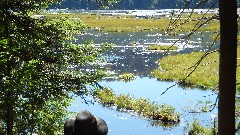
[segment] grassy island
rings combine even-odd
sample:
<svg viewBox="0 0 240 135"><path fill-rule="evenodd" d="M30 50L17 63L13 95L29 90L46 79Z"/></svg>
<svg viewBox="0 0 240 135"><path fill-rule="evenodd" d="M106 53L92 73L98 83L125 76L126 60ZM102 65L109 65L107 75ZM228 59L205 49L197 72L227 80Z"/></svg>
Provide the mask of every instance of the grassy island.
<svg viewBox="0 0 240 135"><path fill-rule="evenodd" d="M159 64L160 68L153 70L151 74L155 77L161 80L167 80L180 81L181 85L205 88L215 89L217 87L219 76L218 78L219 62L219 53L217 52L213 52L208 54L200 63L196 69L195 71L196 63L197 63L205 53L206 52L193 52L189 54L179 54L165 57L157 61L158 65ZM238 66L237 68L237 82L239 82L240 80L240 69ZM240 47L238 47L238 58L240 55ZM194 70L195 70L189 77L186 77ZM239 85L238 85L237 84L237 88L239 91L240 87ZM240 63L240 59L238 59L237 62Z"/></svg>
<svg viewBox="0 0 240 135"><path fill-rule="evenodd" d="M127 82L134 80L136 77L134 74L130 73L125 73L120 75L119 75L118 79L122 81Z"/></svg>
<svg viewBox="0 0 240 135"><path fill-rule="evenodd" d="M178 47L177 46L165 45L149 45L147 48L147 50L152 51L156 51L154 50L158 51L156 50L161 51L169 51L178 50Z"/></svg>
<svg viewBox="0 0 240 135"><path fill-rule="evenodd" d="M180 116L179 113L175 112L175 110L172 106L163 104L162 105L154 104L156 103L151 103L148 99L144 99L142 98L136 99L130 95L129 94L125 94L117 95L110 89L109 88L106 88L102 89L98 89L94 91L93 96L97 99L98 99L100 103L106 106L116 106L118 110L126 111L128 112L132 112L140 116L147 118L151 120L157 120L162 122L166 124L170 124L170 123L174 125L173 123L178 124L180 120L179 117Z"/></svg>

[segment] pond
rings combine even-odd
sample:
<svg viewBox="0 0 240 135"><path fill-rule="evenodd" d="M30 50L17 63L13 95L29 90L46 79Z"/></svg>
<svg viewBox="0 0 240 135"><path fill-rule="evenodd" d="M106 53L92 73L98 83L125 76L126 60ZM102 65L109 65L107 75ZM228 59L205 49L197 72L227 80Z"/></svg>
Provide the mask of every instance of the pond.
<svg viewBox="0 0 240 135"><path fill-rule="evenodd" d="M138 77L134 80L126 83L118 80L108 79L103 80L99 83L104 86L110 87L114 90L116 94L128 93L132 95L136 98L140 97L149 99L151 101L160 104L164 103L174 106L177 112L180 112L181 116L180 115L181 120L179 124L172 127L167 127L159 126L161 124L136 116L133 114L125 112L116 111L116 108L107 108L95 102L94 104L85 104L84 100L77 96L72 105L69 109L70 111L77 112L81 110L88 110L95 115L102 118L107 122L109 129L109 135L143 135L148 134L152 135L167 134L165 135L173 134L177 135L186 133L187 124L192 122L194 118L201 121L203 125L207 126L212 124L213 119L217 114L217 108L214 108L210 113L191 113L191 111L200 111L205 106L212 108L216 100L217 95L210 90L205 90L182 87L177 85L173 82L160 81L150 76L150 72L154 69L158 67L155 62L162 57L176 53L188 53L194 51L201 51L206 49L211 44L210 33L203 34L199 33L195 34L188 42L184 40L177 40L185 34L181 34L173 36L164 35L164 33L154 32L139 32L117 33L107 33L95 31L88 31L84 34L76 37L80 40L75 41L81 44L85 40L93 40L96 45L101 44L105 42L114 43L114 47L105 54L108 56L108 62L104 65L109 68L113 74L133 73ZM176 46L177 44L181 49L177 52L150 52L146 50L146 46L153 44L172 44L177 41ZM174 86L164 94L160 94L165 91L169 86ZM92 97L86 97L87 100L91 101ZM204 38L204 44L202 38Z"/></svg>

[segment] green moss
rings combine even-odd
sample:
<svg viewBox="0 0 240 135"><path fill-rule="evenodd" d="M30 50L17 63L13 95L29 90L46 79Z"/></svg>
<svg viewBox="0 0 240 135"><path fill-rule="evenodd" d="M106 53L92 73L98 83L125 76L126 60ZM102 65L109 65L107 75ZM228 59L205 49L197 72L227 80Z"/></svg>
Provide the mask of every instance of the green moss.
<svg viewBox="0 0 240 135"><path fill-rule="evenodd" d="M165 123L173 123L178 124L180 120L179 117L180 116L179 113L175 112L175 110L172 106L164 104L160 105L153 103L151 103L148 99L144 99L142 98L136 99L132 96L128 94L115 95L113 91L112 90L108 88L103 88L105 89L98 89L93 92L93 96L100 101L103 105L108 106L116 106L118 110L133 111L139 115L147 118L153 120L158 120Z"/></svg>

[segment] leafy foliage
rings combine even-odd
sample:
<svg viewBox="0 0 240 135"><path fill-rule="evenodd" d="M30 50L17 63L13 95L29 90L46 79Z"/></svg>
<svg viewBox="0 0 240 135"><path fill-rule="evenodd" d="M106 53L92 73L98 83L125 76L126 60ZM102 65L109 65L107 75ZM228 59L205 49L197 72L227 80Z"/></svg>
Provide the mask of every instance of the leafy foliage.
<svg viewBox="0 0 240 135"><path fill-rule="evenodd" d="M10 134L12 132L20 134L34 133L45 134L56 134L61 131L60 128L63 118L67 114L65 109L70 104L69 93L84 94L85 90L85 86L90 84L94 85L104 74L103 70L99 67L96 61L101 53L105 51L110 46L106 44L99 48L95 48L93 44L87 42L81 45L77 45L70 42L74 39L74 35L84 30L85 26L82 21L70 19L65 17L59 17L52 19L41 17L37 18L31 15L31 12L36 12L50 4L57 2L57 0L10 0L2 0L0 3L0 75L0 115L0 120L4 123L3 132ZM83 71L79 68L84 66L91 66L92 70L88 71Z"/></svg>

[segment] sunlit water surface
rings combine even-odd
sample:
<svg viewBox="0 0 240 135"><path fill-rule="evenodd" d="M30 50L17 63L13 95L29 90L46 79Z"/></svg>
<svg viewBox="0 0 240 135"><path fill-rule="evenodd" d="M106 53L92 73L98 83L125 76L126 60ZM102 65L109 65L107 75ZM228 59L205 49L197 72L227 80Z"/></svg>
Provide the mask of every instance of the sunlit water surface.
<svg viewBox="0 0 240 135"><path fill-rule="evenodd" d="M177 52L162 53L158 52L147 52L145 46L152 44L158 43L162 44L173 43L182 35L174 36L165 36L160 33L154 32L115 33L109 33L90 31L83 35L79 35L77 43L83 43L84 39L93 40L97 44L101 44L105 42L113 43L121 47L115 47L106 53L109 57L108 62L105 66L111 69L112 72L116 74L127 73L133 73L138 76L135 80L126 83L121 81L113 80L104 80L100 82L101 85L110 87L114 90L116 94L128 93L132 95L136 98L140 97L149 99L151 101L160 104L168 104L174 106L177 112L181 114L180 118L181 118L179 125L172 127L165 127L157 126L151 121L126 112L116 111L116 108L110 108L104 107L96 102L87 104L79 97L77 96L69 110L74 112L78 112L81 110L88 110L93 114L104 119L108 125L109 129L109 135L171 135L169 134L180 135L186 133L187 124L192 122L194 118L202 122L203 125L207 126L212 125L213 118L217 115L217 109L213 106L218 96L210 90L206 90L183 88L177 85L168 90L165 94L161 95L167 88L175 84L174 82L157 81L157 79L149 77L150 72L154 69L158 67L155 62L162 57L176 53L187 53L193 51L198 51L205 50L211 43L208 34L204 34L204 37L200 32L198 35L194 35L192 39L187 43L179 41L179 46L184 46L183 43L188 45ZM206 113L192 113L192 111L200 111L203 106L206 106L213 109L213 111ZM89 101L93 100L90 96L85 98ZM207 40L203 43L201 38ZM135 46L130 45L134 42Z"/></svg>

